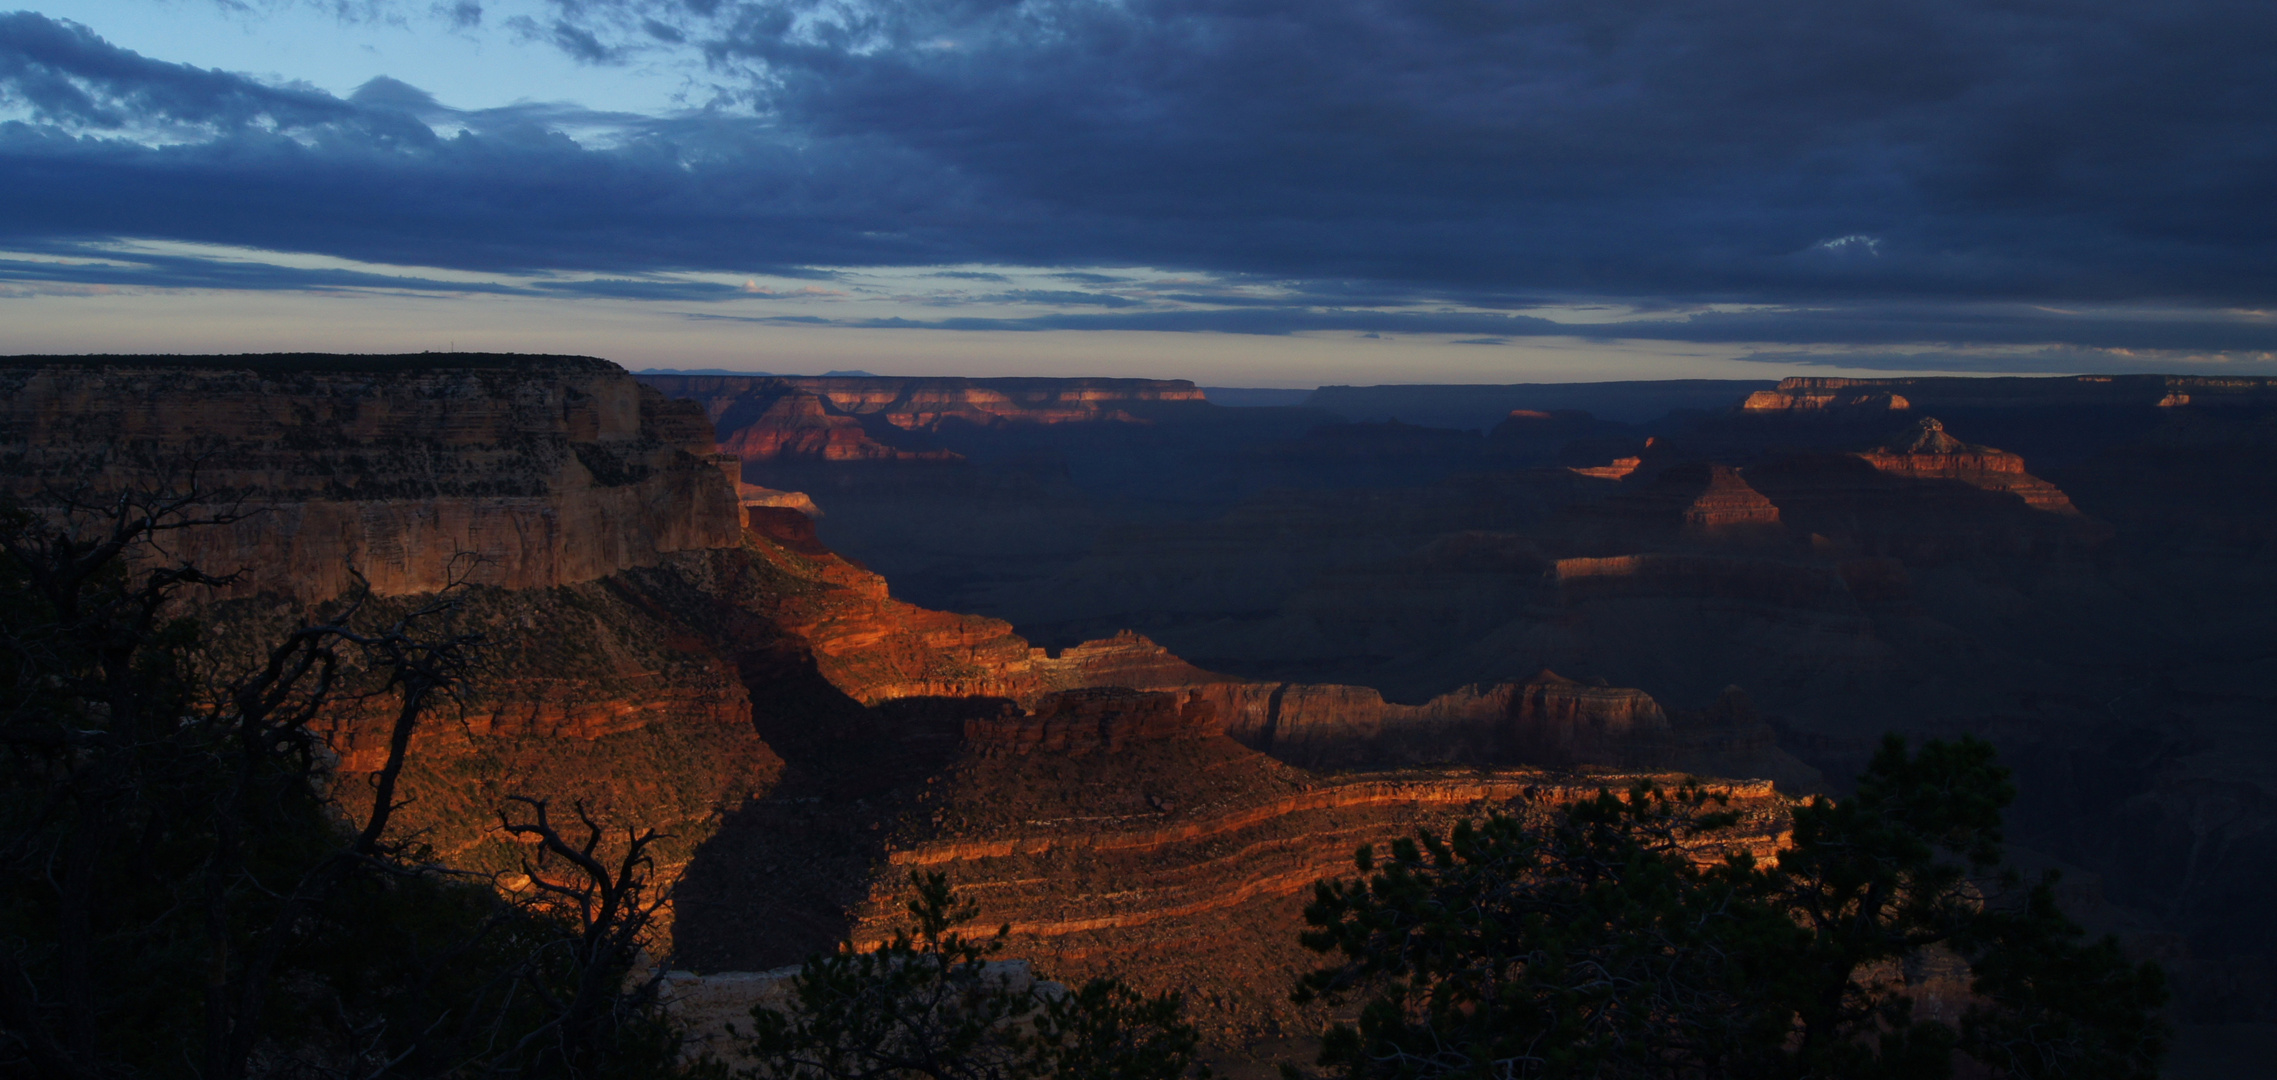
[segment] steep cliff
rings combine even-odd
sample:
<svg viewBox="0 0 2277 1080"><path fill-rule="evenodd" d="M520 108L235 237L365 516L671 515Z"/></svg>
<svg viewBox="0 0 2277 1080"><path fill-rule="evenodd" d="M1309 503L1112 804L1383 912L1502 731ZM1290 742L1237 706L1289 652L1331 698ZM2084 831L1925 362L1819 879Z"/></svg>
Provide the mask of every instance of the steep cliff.
<svg viewBox="0 0 2277 1080"><path fill-rule="evenodd" d="M235 595L274 590L306 601L339 595L360 572L382 596L432 591L455 579L514 588L541 588L593 580L676 551L734 546L739 532L734 497L709 456L714 450L699 411L641 387L612 363L584 358L497 356L285 357L13 358L0 363L0 491L38 505L70 491L98 498L125 485L194 487L236 522L182 531L172 538L178 555L215 572L245 571Z"/></svg>

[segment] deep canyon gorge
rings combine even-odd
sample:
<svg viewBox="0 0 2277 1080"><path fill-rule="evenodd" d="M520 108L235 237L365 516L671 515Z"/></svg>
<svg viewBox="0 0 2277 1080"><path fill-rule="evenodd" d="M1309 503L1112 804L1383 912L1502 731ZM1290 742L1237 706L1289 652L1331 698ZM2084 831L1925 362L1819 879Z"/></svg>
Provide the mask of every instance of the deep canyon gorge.
<svg viewBox="0 0 2277 1080"><path fill-rule="evenodd" d="M510 875L520 856L492 809L507 794L582 801L614 822L665 831L660 868L676 885L661 961L701 976L758 971L889 932L910 869L945 870L1041 971L1185 989L1206 1036L1226 1053L1309 1035L1322 1017L1286 997L1308 957L1293 936L1313 881L1350 873L1354 848L1501 805L1541 805L1643 777L1697 777L1743 812L1747 842L1769 852L1790 797L1844 790L1884 732L1989 738L2019 774L2010 838L2020 863L2064 869L2066 902L2083 921L2169 968L2185 1024L2277 1023L2277 727L2277 381L2180 376L1852 379L1543 388L1323 387L1305 405L1232 408L1183 381L639 375L591 358L436 354L404 357L13 358L0 363L0 491L36 509L63 493L194 485L237 520L180 533L169 554L239 579L201 599L224 653L367 581L379 604L407 605L459 581L458 624L485 637L481 666L417 736L399 823L455 864ZM377 767L381 719L348 711L326 732L347 780Z"/></svg>

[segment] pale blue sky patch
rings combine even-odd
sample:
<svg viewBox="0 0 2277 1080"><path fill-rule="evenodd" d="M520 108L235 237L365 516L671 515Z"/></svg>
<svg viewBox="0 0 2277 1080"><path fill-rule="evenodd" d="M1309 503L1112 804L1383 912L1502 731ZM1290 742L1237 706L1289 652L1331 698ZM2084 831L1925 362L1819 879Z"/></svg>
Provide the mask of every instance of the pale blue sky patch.
<svg viewBox="0 0 2277 1080"><path fill-rule="evenodd" d="M279 84L304 84L344 98L375 77L388 77L427 92L443 105L468 111L532 102L571 102L593 110L653 114L703 106L715 97L711 84L700 80L702 63L679 49L630 54L614 65L582 62L541 30L554 19L555 6L538 0L490 0L475 6L345 5L344 10L299 3L226 4L217 0L39 0L30 10L84 24L112 43L154 59L248 74ZM458 16L480 10L480 21L462 23ZM517 30L516 19L528 20L537 31Z"/></svg>

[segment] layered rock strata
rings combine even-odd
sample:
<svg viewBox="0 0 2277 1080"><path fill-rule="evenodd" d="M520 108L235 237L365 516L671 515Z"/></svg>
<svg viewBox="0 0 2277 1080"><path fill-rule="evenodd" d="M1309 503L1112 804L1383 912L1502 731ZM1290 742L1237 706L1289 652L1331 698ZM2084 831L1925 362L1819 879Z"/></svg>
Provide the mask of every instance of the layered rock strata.
<svg viewBox="0 0 2277 1080"><path fill-rule="evenodd" d="M1885 474L1916 480L1948 480L1987 490L2017 495L2032 510L2071 516L2080 514L2066 495L2054 485L2027 472L2022 456L1997 449L1966 443L1948 434L1939 420L1924 416L1916 425L1882 445L1855 455Z"/></svg>
<svg viewBox="0 0 2277 1080"><path fill-rule="evenodd" d="M800 641L823 677L850 698L869 706L907 697L994 697L1029 703L1052 692L1090 686L1155 688L1222 681L1226 678L1196 668L1139 635L1127 633L1053 652L1032 646L1002 620L925 609L892 598L885 579L829 551L816 539L812 519L792 509L754 506L745 508L753 540L748 559L719 561L717 584L739 609L765 617L769 625Z"/></svg>
<svg viewBox="0 0 2277 1080"><path fill-rule="evenodd" d="M901 871L918 868L945 873L982 908L984 922L1011 924L1010 954L1028 958L1042 972L1067 981L1112 972L1151 990L1182 987L1211 1041L1222 1045L1260 1036L1311 1034L1321 1018L1286 1001L1296 974L1319 961L1296 943L1302 905L1317 880L1352 876L1354 849L1494 811L1539 814L1560 803L1632 784L1635 775L1580 777L1538 770L1417 771L1319 776L1284 766L1222 737L1196 739L1180 732L1169 738L1130 741L1118 754L1050 754L966 759L931 785L897 830L886 859L895 872L881 874L853 926L856 941L878 940L896 924ZM1730 840L1767 856L1783 830L1782 802L1767 784L1719 786L1747 821Z"/></svg>
<svg viewBox="0 0 2277 1080"><path fill-rule="evenodd" d="M1539 769L1414 770L1319 776L1276 761L1219 734L1207 720L1213 705L1203 694L1176 692L1061 694L1023 718L964 726L973 738L932 768L907 773L895 789L767 801L748 827L732 827L685 892L686 960L697 971L756 970L796 961L795 943L758 932L768 922L728 922L739 898L803 887L846 899L845 920L827 928L860 946L884 940L906 917L902 904L911 872L943 873L979 911L976 928L1009 924L1006 955L1027 960L1044 976L1070 981L1111 973L1148 990L1182 989L1209 1042L1219 1046L1316 1032L1322 1016L1287 1001L1296 974L1318 961L1297 943L1303 905L1316 881L1353 875L1353 850L1491 812L1543 815L1559 803L1649 779L1632 772L1582 776ZM1785 804L1765 782L1713 785L1744 818L1725 842L1767 856L1782 836ZM863 846L864 860L835 864L801 859L779 838L791 830L844 834ZM928 722L913 716L893 738L910 747ZM836 891L803 884L809 875L834 875L845 884ZM728 976L700 980L722 991L749 980Z"/></svg>
<svg viewBox="0 0 2277 1080"><path fill-rule="evenodd" d="M587 582L677 551L735 546L739 532L735 499L709 455L714 451L701 411L641 387L612 363L584 358L455 356L116 358L97 363L33 357L0 363L0 491L21 500L52 506L58 493L98 498L129 487L195 490L211 499L199 511L234 521L179 531L168 538L175 555L214 572L243 571L234 595L276 590L307 602L341 594L359 574L382 596L434 591L457 579L519 589Z"/></svg>

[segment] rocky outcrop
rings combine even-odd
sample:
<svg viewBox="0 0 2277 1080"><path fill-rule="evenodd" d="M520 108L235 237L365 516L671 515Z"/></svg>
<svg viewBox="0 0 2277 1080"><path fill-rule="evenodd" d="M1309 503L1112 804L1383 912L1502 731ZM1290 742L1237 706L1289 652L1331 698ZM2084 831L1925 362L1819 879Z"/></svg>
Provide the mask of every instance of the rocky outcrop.
<svg viewBox="0 0 2277 1080"><path fill-rule="evenodd" d="M2027 473L2022 456L2001 450L1966 443L1948 434L1939 420L1924 416L1917 424L1878 447L1856 454L1882 473L1917 480L1951 480L1984 490L2015 494L2032 510L2074 516L2079 513L2065 494L2053 484Z"/></svg>
<svg viewBox="0 0 2277 1080"><path fill-rule="evenodd" d="M1113 636L1068 647L1054 655L1042 649L1031 650L1030 663L1040 674L1044 685L1063 687L1118 687L1142 690L1180 689L1202 685L1240 682L1232 677L1203 671L1142 635L1125 630Z"/></svg>
<svg viewBox="0 0 2277 1080"><path fill-rule="evenodd" d="M1788 524L1822 554L1892 557L1919 564L1940 563L1982 554L2054 556L2088 550L2110 539L2110 527L2081 514L2062 490L2028 472L2020 455L1964 442L1950 435L1934 417L1925 419L1873 449L1847 454L1821 452L1784 455L1751 467L1748 475L1782 510Z"/></svg>
<svg viewBox="0 0 2277 1080"><path fill-rule="evenodd" d="M1622 493L1596 503L1580 504L1564 514L1574 544L1586 547L1676 543L1724 546L1767 546L1785 542L1779 507L1750 485L1739 470L1719 463L1687 463L1666 468L1640 483L1633 477Z"/></svg>
<svg viewBox="0 0 2277 1080"><path fill-rule="evenodd" d="M1618 481L1626 478L1635 472L1643 461L1639 456L1616 457L1607 464L1594 466L1570 466L1568 470L1579 476L1597 479Z"/></svg>
<svg viewBox="0 0 2277 1080"><path fill-rule="evenodd" d="M1670 765L1674 748L1667 716L1650 696L1639 690L1582 684L1545 670L1531 680L1464 687L1415 706L1388 702L1374 689L1356 686L1273 683L1224 684L1194 688L1193 696L1210 702L1230 737L1279 759L1308 767L1467 761L1562 767L1585 765L1644 768Z"/></svg>
<svg viewBox="0 0 2277 1080"><path fill-rule="evenodd" d="M382 596L433 591L456 579L511 588L542 588L588 581L680 551L735 546L739 529L733 494L708 456L714 451L699 411L641 387L614 364L583 358L443 355L402 357L278 357L114 358L99 362L20 357L0 367L0 488L15 498L52 506L58 491L96 497L129 486L195 488L212 499L202 511L235 520L181 531L169 538L175 555L215 572L244 571L233 596L269 590L312 601L344 593L358 573Z"/></svg>
<svg viewBox="0 0 2277 1080"><path fill-rule="evenodd" d="M1160 689L1226 680L1183 661L1141 635L1126 633L1053 652L1032 646L1003 620L931 610L894 599L884 578L832 552L818 540L813 519L796 509L751 505L744 508L751 540L741 552L723 552L703 562L702 585L741 612L763 619L769 633L794 639L822 677L850 699L868 706L900 699L986 697L1030 703L1058 691L1097 686Z"/></svg>
<svg viewBox="0 0 2277 1080"><path fill-rule="evenodd" d="M796 491L785 491L737 481L736 486L739 502L744 508L761 507L794 509L810 518L819 518L824 516L821 509L807 493ZM740 462L738 458L736 471L740 472Z"/></svg>

